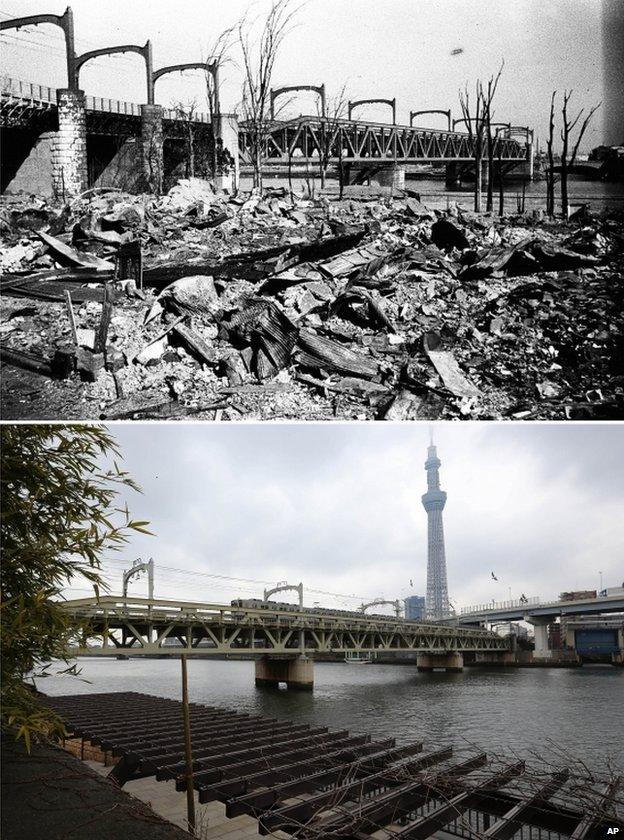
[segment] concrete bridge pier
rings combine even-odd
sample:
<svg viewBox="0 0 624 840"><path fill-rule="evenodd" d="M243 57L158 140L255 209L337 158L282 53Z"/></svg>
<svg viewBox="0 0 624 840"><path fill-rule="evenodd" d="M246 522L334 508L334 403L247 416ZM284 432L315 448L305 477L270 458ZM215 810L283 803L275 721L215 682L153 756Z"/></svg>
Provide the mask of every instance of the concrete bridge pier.
<svg viewBox="0 0 624 840"><path fill-rule="evenodd" d="M288 689L301 690L312 690L314 679L314 663L312 659L302 656L292 659L277 659L266 655L255 661L255 681L256 687L278 687L279 683L285 683Z"/></svg>
<svg viewBox="0 0 624 840"><path fill-rule="evenodd" d="M548 629L549 619L542 619L530 618L529 621L534 627L534 652L533 657L534 661L545 661L552 659L552 652L549 648L548 643Z"/></svg>
<svg viewBox="0 0 624 840"><path fill-rule="evenodd" d="M158 194L162 193L164 164L163 151L163 107L155 104L142 104L141 109L141 158L143 187L146 191Z"/></svg>
<svg viewBox="0 0 624 840"><path fill-rule="evenodd" d="M87 189L87 158L85 94L82 90L57 89L58 130L52 144L52 185L54 198L64 199L74 197Z"/></svg>
<svg viewBox="0 0 624 840"><path fill-rule="evenodd" d="M432 671L435 669L443 669L449 672L461 672L463 669L463 654L456 652L449 652L447 653L419 653L417 657L417 668L419 672Z"/></svg>

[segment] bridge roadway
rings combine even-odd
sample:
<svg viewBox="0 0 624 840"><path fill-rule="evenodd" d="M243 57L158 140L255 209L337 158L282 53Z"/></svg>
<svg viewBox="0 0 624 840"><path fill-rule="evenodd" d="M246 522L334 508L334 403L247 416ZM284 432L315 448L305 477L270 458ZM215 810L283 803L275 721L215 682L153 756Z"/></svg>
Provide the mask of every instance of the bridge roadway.
<svg viewBox="0 0 624 840"><path fill-rule="evenodd" d="M610 613L624 613L624 594L606 596L576 601L556 601L544 603L534 603L524 604L516 602L508 606L498 605L483 605L479 609L463 612L451 621L462 626L481 626L485 624L509 621L551 621L560 616L572 616L595 615Z"/></svg>
<svg viewBox="0 0 624 840"><path fill-rule="evenodd" d="M90 639L83 638L71 651L73 656L150 655L155 656L187 654L191 655L216 656L243 654L256 658L256 684L273 684L284 682L295 687L311 688L313 681L313 659L315 655L377 652L416 653L418 669L462 670L464 651L503 658L511 652L509 640L487 630L452 626L367 615L349 616L306 610L280 611L207 603L109 595L63 602L63 607L71 617L88 628Z"/></svg>

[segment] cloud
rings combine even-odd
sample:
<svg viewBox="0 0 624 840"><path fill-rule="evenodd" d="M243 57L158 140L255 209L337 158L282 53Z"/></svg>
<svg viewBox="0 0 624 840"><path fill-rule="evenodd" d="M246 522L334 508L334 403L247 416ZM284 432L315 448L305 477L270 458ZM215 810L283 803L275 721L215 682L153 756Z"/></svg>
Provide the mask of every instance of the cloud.
<svg viewBox="0 0 624 840"><path fill-rule="evenodd" d="M111 427L125 455L125 466L144 488L144 496L127 497L133 514L151 521L156 538L136 536L122 558L107 560L106 567L117 589L124 561L152 555L156 563L156 595L222 602L238 595L261 597L264 585L281 580L305 583L307 604L319 601L330 606L355 606L360 598L395 598L426 591L426 517L420 498L426 487L424 464L428 439L427 427L408 424L294 424L217 426L208 424L126 424ZM508 598L508 593L551 597L566 589L598 587L600 570L606 585L621 584L624 535L621 513L624 496L624 431L616 425L487 424L441 424L435 432L441 466L441 484L448 494L445 522L449 590L456 606ZM137 593L146 584L138 582L130 584ZM211 575L229 576L243 580L225 580ZM318 592L340 593L339 599Z"/></svg>

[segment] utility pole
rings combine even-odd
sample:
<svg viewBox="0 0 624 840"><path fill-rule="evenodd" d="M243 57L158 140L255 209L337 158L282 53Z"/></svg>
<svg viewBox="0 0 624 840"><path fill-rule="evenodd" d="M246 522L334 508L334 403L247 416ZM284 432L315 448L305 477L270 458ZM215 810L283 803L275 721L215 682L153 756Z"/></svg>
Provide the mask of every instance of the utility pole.
<svg viewBox="0 0 624 840"><path fill-rule="evenodd" d="M183 718L185 751L186 777L187 819L189 833L195 836L195 808L193 778L193 767L191 733L188 692L187 661L187 654L181 654L182 680L182 696Z"/></svg>

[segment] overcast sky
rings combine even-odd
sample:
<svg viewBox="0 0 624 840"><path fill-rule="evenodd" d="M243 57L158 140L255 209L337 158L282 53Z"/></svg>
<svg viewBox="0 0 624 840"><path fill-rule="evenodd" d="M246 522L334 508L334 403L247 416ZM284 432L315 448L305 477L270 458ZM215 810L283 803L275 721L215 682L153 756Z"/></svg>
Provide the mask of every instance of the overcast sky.
<svg viewBox="0 0 624 840"><path fill-rule="evenodd" d="M330 97L346 83L349 98L398 98L398 122L407 122L410 109L449 108L459 117L458 88L495 73L503 57L506 63L497 98L495 119L534 126L544 143L546 135L550 94L553 89L575 88L577 105L587 107L603 99L603 54L622 64L616 47L603 51L602 30L612 37L619 0L398 0L307 0L275 66L274 85L326 83ZM239 20L251 5L253 15L265 13L268 0L210 0L141 0L95 3L91 0L73 0L77 52L124 43L143 44L149 36L153 43L155 67L186 61L203 60L218 33ZM53 26L2 33L3 63L6 73L28 81L55 86L66 86L62 33ZM140 102L146 101L142 60L137 54L95 59L81 71L81 86L90 94ZM157 83L156 100L167 107L175 100L197 99L200 109L204 107L204 85L198 73L165 78ZM67 0L2 0L2 19L39 13L63 13ZM223 75L223 106L233 109L240 100L241 68L231 64ZM606 108L587 133L587 149L602 140L602 120L614 108ZM293 106L295 114L315 112L312 98L302 95ZM388 119L388 110L374 106L360 112L362 117ZM612 12L601 21L601 13L608 7ZM443 128L443 121L428 123ZM610 75L612 84L622 77Z"/></svg>
<svg viewBox="0 0 624 840"><path fill-rule="evenodd" d="M153 556L156 564L156 595L222 603L236 596L262 597L263 582L304 582L306 588L370 599L381 596L391 599L426 592L426 516L420 500L426 489L425 459L429 432L425 425L358 424L299 424L231 425L177 424L123 424L109 427L121 446L127 468L143 487L143 496L127 495L132 515L149 520L156 537L137 537L121 556L104 564L115 591L121 592L121 571L135 558ZM441 486L449 494L444 516L450 596L458 607L521 594L550 598L563 590L599 587L599 570L606 586L621 585L624 571L624 427L613 425L485 424L438 424L434 433L441 462ZM307 592L306 605L357 606L359 601ZM146 594L146 580L131 583L131 593ZM207 576L220 574L259 582L228 581ZM86 597L87 593L76 590L72 597Z"/></svg>

